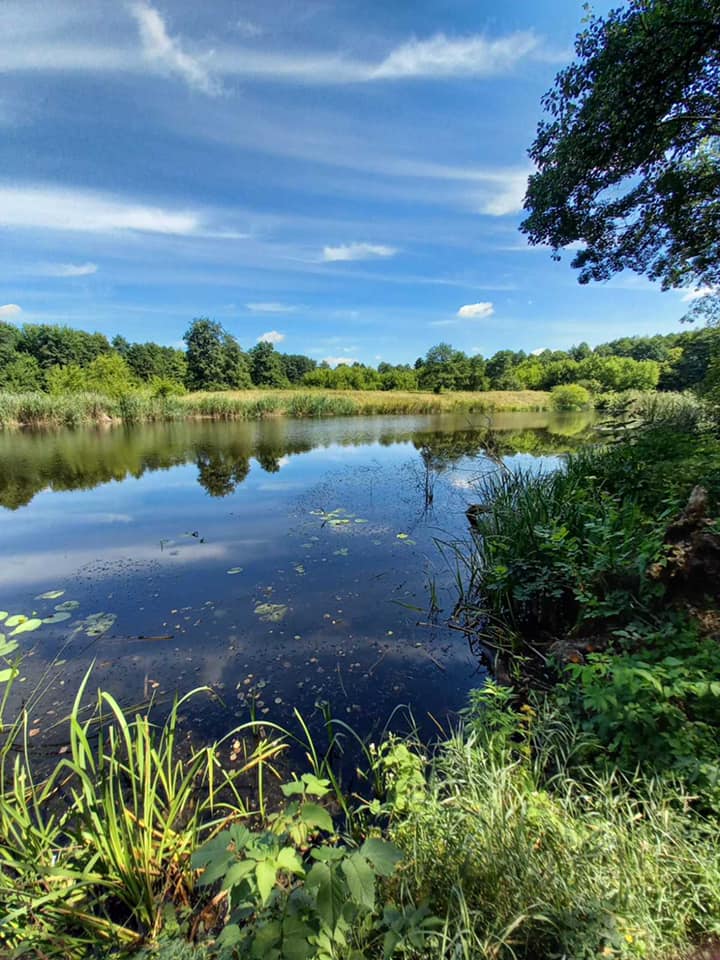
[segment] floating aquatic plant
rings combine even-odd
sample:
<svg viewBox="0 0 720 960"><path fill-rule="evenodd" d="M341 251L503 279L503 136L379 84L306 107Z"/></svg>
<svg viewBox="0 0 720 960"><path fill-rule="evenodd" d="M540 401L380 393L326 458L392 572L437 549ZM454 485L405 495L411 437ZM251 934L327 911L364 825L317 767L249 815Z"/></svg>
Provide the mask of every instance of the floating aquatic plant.
<svg viewBox="0 0 720 960"><path fill-rule="evenodd" d="M269 622L279 622L283 620L287 614L288 610L287 605L282 604L262 603L255 606L254 612L262 621Z"/></svg>

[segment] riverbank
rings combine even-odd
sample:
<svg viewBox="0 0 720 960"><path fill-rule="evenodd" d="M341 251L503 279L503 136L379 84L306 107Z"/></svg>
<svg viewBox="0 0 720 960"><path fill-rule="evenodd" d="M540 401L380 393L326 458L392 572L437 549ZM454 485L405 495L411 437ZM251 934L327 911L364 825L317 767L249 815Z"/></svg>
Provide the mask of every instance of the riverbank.
<svg viewBox="0 0 720 960"><path fill-rule="evenodd" d="M258 390L193 393L182 396L152 397L146 393L132 393L116 398L93 394L78 394L55 396L43 393L21 394L0 393L0 428L72 426L118 422L157 422L187 419L254 420L277 416L300 418L395 414L422 414L452 412L541 411L550 409L550 393L543 391L511 391L459 392L439 394L396 391Z"/></svg>

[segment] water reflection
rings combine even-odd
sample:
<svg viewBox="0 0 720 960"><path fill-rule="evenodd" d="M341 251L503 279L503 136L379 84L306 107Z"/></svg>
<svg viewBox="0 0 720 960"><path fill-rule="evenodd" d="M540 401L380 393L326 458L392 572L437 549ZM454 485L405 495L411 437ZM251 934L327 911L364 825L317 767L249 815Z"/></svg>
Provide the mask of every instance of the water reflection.
<svg viewBox="0 0 720 960"><path fill-rule="evenodd" d="M520 452L536 455L568 452L585 442L593 419L590 414L556 415L529 413L488 416L446 415L416 417L363 418L329 421L296 421L281 419L252 423L189 422L86 429L55 432L6 432L0 435L0 506L13 510L28 505L40 491L88 490L100 485L192 463L197 466L197 481L211 497L225 498L233 493L249 477L252 460L267 474L276 474L292 455L306 453L318 447L410 443L419 453L426 472L426 499L431 496L431 478L466 457L477 457L486 452L499 457Z"/></svg>

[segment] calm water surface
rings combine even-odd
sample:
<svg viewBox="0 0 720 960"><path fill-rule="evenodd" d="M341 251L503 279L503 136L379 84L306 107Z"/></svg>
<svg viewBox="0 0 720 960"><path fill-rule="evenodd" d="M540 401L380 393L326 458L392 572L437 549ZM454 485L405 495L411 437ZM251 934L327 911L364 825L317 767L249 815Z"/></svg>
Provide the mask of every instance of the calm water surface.
<svg viewBox="0 0 720 960"><path fill-rule="evenodd" d="M326 703L365 736L380 728L397 705L407 704L425 730L433 716L441 722L463 706L468 691L483 673L462 634L444 625L454 603L453 571L437 544L467 538L466 506L479 498L474 481L497 467L483 452L488 418L466 414L317 421L274 420L257 423L180 423L54 433L6 433L0 436L0 528L5 562L0 569L0 610L57 619L22 637L25 683L30 685L54 657L61 660L44 717L31 718L43 729L66 707L84 670L95 660L93 680L129 703L209 684L223 699L197 712L193 721L209 736L218 736L247 716L251 702L258 714L285 723L294 707L318 717L317 703ZM559 450L574 446L588 422L584 418L506 413L492 418L509 466L553 467Z"/></svg>

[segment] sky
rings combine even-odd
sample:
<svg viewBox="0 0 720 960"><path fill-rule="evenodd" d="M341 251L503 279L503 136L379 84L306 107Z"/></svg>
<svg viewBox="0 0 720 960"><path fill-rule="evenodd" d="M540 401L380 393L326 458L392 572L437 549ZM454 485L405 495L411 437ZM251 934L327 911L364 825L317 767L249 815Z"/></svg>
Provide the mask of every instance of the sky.
<svg viewBox="0 0 720 960"><path fill-rule="evenodd" d="M16 323L48 322L178 346L191 318L205 315L222 323L247 349L263 338L285 351L334 362L411 362L439 340L487 357L499 349L563 349L584 340L592 345L622 336L678 331L687 306L680 292L663 293L643 277L622 275L605 284L579 286L568 255L556 264L547 248L530 248L519 230L526 179L532 168L526 153L541 115L540 98L572 55L583 12L581 0L265 0L0 0L0 319ZM616 4L596 1L600 15Z"/></svg>

